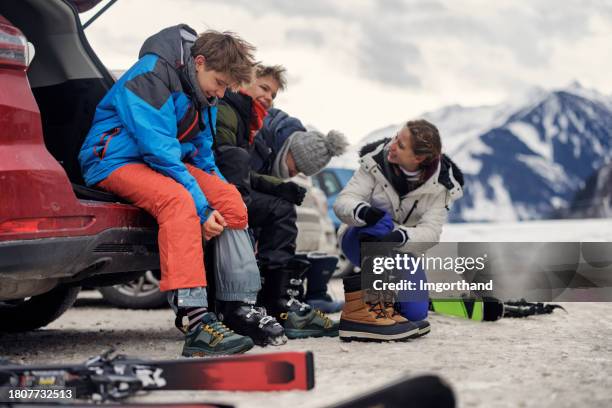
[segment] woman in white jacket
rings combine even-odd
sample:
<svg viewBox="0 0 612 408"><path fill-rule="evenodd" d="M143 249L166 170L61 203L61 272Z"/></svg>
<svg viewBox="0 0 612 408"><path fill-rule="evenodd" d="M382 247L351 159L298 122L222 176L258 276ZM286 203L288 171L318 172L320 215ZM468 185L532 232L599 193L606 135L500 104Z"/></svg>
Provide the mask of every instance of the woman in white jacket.
<svg viewBox="0 0 612 408"><path fill-rule="evenodd" d="M334 211L343 222L339 232L342 251L356 265L360 265L360 242L365 241L387 242L395 246L398 251L419 254L438 242L451 203L462 196L463 177L460 170L447 156L443 155L438 129L432 124L424 120L408 121L391 140L382 140L365 146L360 153L360 167L338 197L334 205ZM402 303L401 314L396 313L392 303L364 303L360 275L344 278L345 302L340 325L340 337L345 340L399 340L425 334L430 331L427 315L428 301ZM423 271L419 271L421 278L425 278Z"/></svg>

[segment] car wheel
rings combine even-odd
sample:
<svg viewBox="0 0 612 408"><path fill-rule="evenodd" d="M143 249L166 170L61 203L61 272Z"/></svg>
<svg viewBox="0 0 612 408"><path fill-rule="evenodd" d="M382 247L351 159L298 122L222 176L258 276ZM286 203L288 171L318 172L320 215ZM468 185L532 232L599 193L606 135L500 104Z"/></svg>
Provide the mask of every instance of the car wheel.
<svg viewBox="0 0 612 408"><path fill-rule="evenodd" d="M0 332L19 332L33 330L47 325L62 315L75 301L80 290L80 287L74 287L60 286L46 293L21 300L0 302Z"/></svg>
<svg viewBox="0 0 612 408"><path fill-rule="evenodd" d="M137 309L149 309L160 308L168 305L165 293L159 291L160 270L153 271L149 270L144 275L137 279L127 283L111 286L99 288L105 300L115 306L124 308Z"/></svg>

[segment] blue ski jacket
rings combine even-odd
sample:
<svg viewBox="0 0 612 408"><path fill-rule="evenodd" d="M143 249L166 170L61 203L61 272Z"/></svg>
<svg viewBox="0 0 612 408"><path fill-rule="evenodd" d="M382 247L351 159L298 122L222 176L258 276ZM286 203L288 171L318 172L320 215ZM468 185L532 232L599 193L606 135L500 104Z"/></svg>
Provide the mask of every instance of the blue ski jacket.
<svg viewBox="0 0 612 408"><path fill-rule="evenodd" d="M177 25L163 30L147 39L140 50L139 59L114 85L97 106L92 126L80 150L79 160L86 185L94 186L109 176L111 172L129 163L144 163L156 171L175 180L186 188L193 198L201 222L205 222L211 210L208 201L194 178L188 171L184 163L188 162L209 173L213 171L222 177L215 163L212 149L217 110L214 101L209 106L201 107L194 94L186 72L186 62L197 33L187 25Z"/></svg>

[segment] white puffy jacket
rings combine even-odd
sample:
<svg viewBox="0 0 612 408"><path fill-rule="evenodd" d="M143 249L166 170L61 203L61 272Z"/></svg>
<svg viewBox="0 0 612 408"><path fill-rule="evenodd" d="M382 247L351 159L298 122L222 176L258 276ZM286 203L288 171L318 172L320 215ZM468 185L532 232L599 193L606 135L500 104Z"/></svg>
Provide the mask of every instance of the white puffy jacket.
<svg viewBox="0 0 612 408"><path fill-rule="evenodd" d="M334 205L334 211L343 223L339 231L339 239L340 243L348 226L362 226L366 224L357 218L355 209L362 203L384 210L391 215L396 229L402 229L406 232L409 239L399 250L403 252L422 253L438 242L452 202L460 198L463 194L463 189L453 173L453 168L449 166L444 166L445 174L441 177L442 162L438 166L436 172L422 185L401 198L385 176L381 167L373 158L382 150L388 148L389 142L378 145L372 152L363 155L360 159L360 166L346 186L339 194Z"/></svg>

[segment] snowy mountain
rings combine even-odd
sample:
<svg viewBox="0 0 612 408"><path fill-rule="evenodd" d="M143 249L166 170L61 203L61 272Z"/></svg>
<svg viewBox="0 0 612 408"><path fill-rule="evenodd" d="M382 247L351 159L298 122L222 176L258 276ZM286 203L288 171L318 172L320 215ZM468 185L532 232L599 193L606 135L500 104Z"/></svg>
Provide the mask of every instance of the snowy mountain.
<svg viewBox="0 0 612 408"><path fill-rule="evenodd" d="M573 199L570 207L562 215L569 218L612 218L612 162L605 165L589 177L584 188L577 193Z"/></svg>
<svg viewBox="0 0 612 408"><path fill-rule="evenodd" d="M444 149L464 171L466 177L465 196L454 205L450 218L454 221L509 221L546 218L568 208L575 194L584 187L587 179L612 157L612 98L582 87L577 82L564 89L549 91L536 88L523 97L499 105L478 107L449 106L422 116L438 126L442 136ZM401 125L397 124L375 131L364 138L363 142L393 135ZM350 163L353 158L348 154L337 161Z"/></svg>

